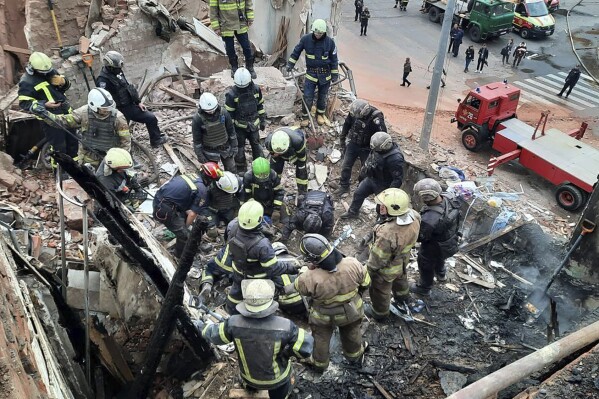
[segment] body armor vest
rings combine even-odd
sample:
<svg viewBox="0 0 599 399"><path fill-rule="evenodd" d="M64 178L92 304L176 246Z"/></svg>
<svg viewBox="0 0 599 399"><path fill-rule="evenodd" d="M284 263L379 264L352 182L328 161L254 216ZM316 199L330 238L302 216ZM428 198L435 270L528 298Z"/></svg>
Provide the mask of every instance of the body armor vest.
<svg viewBox="0 0 599 399"><path fill-rule="evenodd" d="M325 192L317 191L310 191L306 196L304 203L305 208L310 211L313 211L319 214L322 207L323 207L326 196Z"/></svg>
<svg viewBox="0 0 599 399"><path fill-rule="evenodd" d="M117 107L125 106L134 103L134 99L131 92L135 88L130 88L131 85L125 80L121 80L115 75L103 69L100 74L100 76L108 80L116 90L112 95Z"/></svg>
<svg viewBox="0 0 599 399"><path fill-rule="evenodd" d="M238 204L235 194L231 194L224 191L219 188L213 183L210 188L210 208L219 211L227 210L233 208L235 208Z"/></svg>
<svg viewBox="0 0 599 399"><path fill-rule="evenodd" d="M379 181L384 180L386 175L384 174L385 168L385 159L389 157L398 153L397 148L394 148L383 154L373 151L372 151L367 160L365 165L367 169L367 176Z"/></svg>
<svg viewBox="0 0 599 399"><path fill-rule="evenodd" d="M253 85L251 88L244 90L237 90L236 93L238 100L238 104L235 116L236 120L243 123L244 122L253 124L258 117L258 113L257 100L254 95L255 91Z"/></svg>
<svg viewBox="0 0 599 399"><path fill-rule="evenodd" d="M120 146L119 138L116 132L117 111L113 111L107 118L103 119L98 118L90 108L88 108L88 123L87 130L82 132L82 142L83 146L91 149L105 153L111 148Z"/></svg>
<svg viewBox="0 0 599 399"><path fill-rule="evenodd" d="M273 181L271 177L265 181L258 181L255 176L251 186L252 190L252 198L264 205L272 205L274 198L274 186Z"/></svg>
<svg viewBox="0 0 599 399"><path fill-rule="evenodd" d="M231 233L232 233L228 243L230 253L235 267L238 271L243 272L244 277L252 277L252 271L260 269L260 265L258 260L252 261L248 261L248 256L252 248L261 241L264 236L260 233L250 240L244 240L240 238L241 233L239 225L235 225Z"/></svg>
<svg viewBox="0 0 599 399"><path fill-rule="evenodd" d="M366 119L354 118L354 122L350 129L348 136L350 141L362 147L368 147L370 144L370 140L375 131L367 132L366 129L372 122L376 118L383 114L378 110L374 110Z"/></svg>
<svg viewBox="0 0 599 399"><path fill-rule="evenodd" d="M227 132L225 128L225 116L221 114L213 121L208 120L201 111L200 114L205 130L205 133L202 138L202 144L207 147L217 147L225 145L228 141L228 136Z"/></svg>

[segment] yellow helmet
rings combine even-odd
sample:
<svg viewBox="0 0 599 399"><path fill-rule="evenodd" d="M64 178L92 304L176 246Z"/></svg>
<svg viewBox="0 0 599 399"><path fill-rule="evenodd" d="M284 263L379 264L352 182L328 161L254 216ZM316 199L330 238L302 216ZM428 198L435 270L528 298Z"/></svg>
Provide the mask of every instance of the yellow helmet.
<svg viewBox="0 0 599 399"><path fill-rule="evenodd" d="M252 199L242 205L239 210L238 217L239 226L245 230L251 230L259 226L263 219L264 209L262 205L258 202Z"/></svg>
<svg viewBox="0 0 599 399"><path fill-rule="evenodd" d="M408 194L404 191L400 189L396 188L389 188L379 193L375 198L375 202L380 205L384 205L387 211L387 214L391 216L400 216L405 214L409 211L410 207L410 198Z"/></svg>
<svg viewBox="0 0 599 399"><path fill-rule="evenodd" d="M112 148L108 150L104 159L106 165L112 169L124 169L129 168L133 166L133 161L131 156L128 151L121 148Z"/></svg>
<svg viewBox="0 0 599 399"><path fill-rule="evenodd" d="M41 52L33 52L30 56L29 61L29 65L33 71L43 74L49 73L53 68L52 62L50 58L45 54Z"/></svg>
<svg viewBox="0 0 599 399"><path fill-rule="evenodd" d="M317 19L313 21L312 26L312 32L317 33L326 33L327 31L327 26L326 22L322 19Z"/></svg>
<svg viewBox="0 0 599 399"><path fill-rule="evenodd" d="M283 154L289 149L290 141L289 135L283 130L277 130L272 134L271 143L271 147L273 152L277 154Z"/></svg>

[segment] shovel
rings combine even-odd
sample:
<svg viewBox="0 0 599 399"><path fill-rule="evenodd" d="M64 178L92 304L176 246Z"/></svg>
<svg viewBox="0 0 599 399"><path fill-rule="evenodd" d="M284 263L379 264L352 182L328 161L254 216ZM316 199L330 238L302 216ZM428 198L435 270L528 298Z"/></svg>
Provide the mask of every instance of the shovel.
<svg viewBox="0 0 599 399"><path fill-rule="evenodd" d="M568 261L571 255L579 245L584 236L593 232L596 224L587 219L583 219L581 227L581 232L561 263L554 272L549 281L543 290L539 289L536 289L528 296L525 308L537 319L550 304L552 300L550 296L547 293L556 278Z"/></svg>

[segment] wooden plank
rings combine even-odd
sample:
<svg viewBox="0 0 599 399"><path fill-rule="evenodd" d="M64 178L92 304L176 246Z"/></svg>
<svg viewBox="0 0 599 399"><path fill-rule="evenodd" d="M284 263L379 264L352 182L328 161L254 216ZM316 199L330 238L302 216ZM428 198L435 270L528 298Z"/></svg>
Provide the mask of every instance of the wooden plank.
<svg viewBox="0 0 599 399"><path fill-rule="evenodd" d="M178 151L194 165L198 170L198 171L201 170L202 164L198 161L196 156L189 151L188 149L178 145L173 148Z"/></svg>
<svg viewBox="0 0 599 399"><path fill-rule="evenodd" d="M411 335L408 328L407 323L405 320L400 320L400 329L404 342L404 344L406 348L411 354L413 357L416 353L413 344L412 340Z"/></svg>
<svg viewBox="0 0 599 399"><path fill-rule="evenodd" d="M29 55L32 53L29 49L26 49L13 46L6 44L1 46L3 49L5 51L18 54Z"/></svg>
<svg viewBox="0 0 599 399"><path fill-rule="evenodd" d="M179 98L194 104L195 105L197 105L197 100L194 99L172 88L167 87L162 85L158 85L159 89L178 98Z"/></svg>
<svg viewBox="0 0 599 399"><path fill-rule="evenodd" d="M386 399L394 399L394 397L382 386L371 376L370 378L372 382L376 388L381 394Z"/></svg>
<svg viewBox="0 0 599 399"><path fill-rule="evenodd" d="M164 143L163 145L167 153L172 160L177 166L179 169L180 173L185 174L186 172L186 168L185 166L178 157L169 143Z"/></svg>
<svg viewBox="0 0 599 399"><path fill-rule="evenodd" d="M493 278L495 284L500 288L504 288L505 284L497 280L497 279L493 274L493 273L484 268L481 264L469 256L465 255L461 257L465 261L475 269L480 272L483 276L487 275Z"/></svg>
<svg viewBox="0 0 599 399"><path fill-rule="evenodd" d="M464 283L472 283L476 284L485 288L493 289L497 287L494 283L490 283L472 276L456 271L456 274L461 278L465 280Z"/></svg>
<svg viewBox="0 0 599 399"><path fill-rule="evenodd" d="M465 254L473 250L494 240L520 227L526 223L524 219L520 219L513 224L509 225L502 229L496 232L481 238L473 242L467 244L460 248L459 253Z"/></svg>

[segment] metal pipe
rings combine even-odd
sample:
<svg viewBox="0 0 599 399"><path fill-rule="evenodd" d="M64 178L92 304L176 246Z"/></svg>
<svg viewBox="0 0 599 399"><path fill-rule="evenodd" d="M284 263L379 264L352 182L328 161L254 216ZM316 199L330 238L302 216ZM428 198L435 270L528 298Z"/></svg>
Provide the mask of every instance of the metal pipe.
<svg viewBox="0 0 599 399"><path fill-rule="evenodd" d="M599 340L599 321L596 322L573 333L518 360L492 373L451 395L446 399L485 399L494 395L513 384L546 367Z"/></svg>

